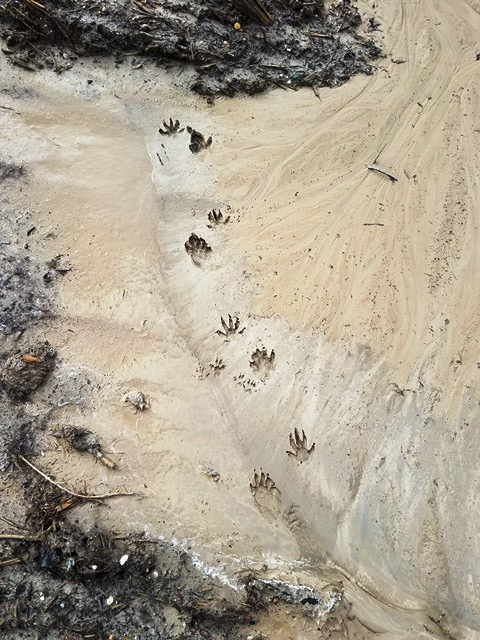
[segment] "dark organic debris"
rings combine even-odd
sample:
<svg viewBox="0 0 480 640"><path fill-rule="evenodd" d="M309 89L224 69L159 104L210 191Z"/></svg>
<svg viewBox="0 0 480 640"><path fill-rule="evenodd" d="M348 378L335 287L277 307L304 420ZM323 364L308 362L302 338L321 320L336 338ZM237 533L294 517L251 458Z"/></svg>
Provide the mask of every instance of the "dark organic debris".
<svg viewBox="0 0 480 640"><path fill-rule="evenodd" d="M47 262L46 266L48 270L43 274L43 279L46 284L52 283L57 275L63 276L67 274L73 268L69 263L65 263L62 261L63 255L59 254L52 259Z"/></svg>
<svg viewBox="0 0 480 640"><path fill-rule="evenodd" d="M96 435L87 428L73 425L66 425L62 427L62 435L75 450L89 453L106 466L111 469L116 468L116 465L102 452L100 443Z"/></svg>
<svg viewBox="0 0 480 640"><path fill-rule="evenodd" d="M272 15L268 11L264 5L260 0L234 0L234 4L245 14L252 17L257 19L260 23L267 26L271 24L272 20Z"/></svg>
<svg viewBox="0 0 480 640"><path fill-rule="evenodd" d="M20 349L16 349L4 362L0 372L0 384L11 399L18 400L26 400L37 388L41 386L52 370L56 353L55 349L47 342L41 342L24 346Z"/></svg>
<svg viewBox="0 0 480 640"><path fill-rule="evenodd" d="M212 143L212 139L211 135L206 141L204 135L187 125L187 130L190 135L190 141L189 148L191 152L195 154L210 147Z"/></svg>
<svg viewBox="0 0 480 640"><path fill-rule="evenodd" d="M163 121L163 129L159 127L159 133L162 135L166 135L170 136L184 131L184 128L180 128L180 123L178 119L174 121L171 117L168 124L166 121Z"/></svg>
<svg viewBox="0 0 480 640"><path fill-rule="evenodd" d="M0 161L0 181L8 179L18 179L24 175L24 168L21 166L3 162Z"/></svg>
<svg viewBox="0 0 480 640"><path fill-rule="evenodd" d="M359 12L350 0L342 0L327 4L322 0L199 0L159 3L152 0L129 0L125 2L103 3L101 12L96 3L81 3L71 0L46 4L30 0L9 0L0 3L0 34L4 41L3 50L12 63L32 71L45 66L60 72L67 68L81 55L97 55L117 54L117 59L127 53L148 56L158 61L179 61L195 72L190 88L205 96L227 95L232 96L238 93L254 94L275 86L297 88L301 86L321 87L339 85L358 73L371 74L380 50L374 41L359 34L357 30L362 21Z"/></svg>
<svg viewBox="0 0 480 640"><path fill-rule="evenodd" d="M50 303L44 292L39 267L27 256L15 255L5 252L0 252L0 289L2 293L0 297L0 333L8 335L24 329L30 324L50 314Z"/></svg>
<svg viewBox="0 0 480 640"><path fill-rule="evenodd" d="M198 236L193 232L184 246L186 251L191 257L193 261L197 266L201 263L202 259L206 258L212 251L211 247L207 243L204 239Z"/></svg>

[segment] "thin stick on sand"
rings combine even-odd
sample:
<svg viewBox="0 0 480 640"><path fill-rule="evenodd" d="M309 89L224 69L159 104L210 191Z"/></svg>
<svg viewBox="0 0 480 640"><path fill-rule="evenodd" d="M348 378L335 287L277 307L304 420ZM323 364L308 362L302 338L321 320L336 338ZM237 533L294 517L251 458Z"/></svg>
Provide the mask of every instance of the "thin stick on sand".
<svg viewBox="0 0 480 640"><path fill-rule="evenodd" d="M395 176L388 172L380 168L374 164L372 165L368 165L367 168L368 170L377 172L387 177L393 182L399 181L398 180Z"/></svg>
<svg viewBox="0 0 480 640"><path fill-rule="evenodd" d="M120 492L95 495L80 494L69 490L56 482L43 472L34 465L23 456L19 454L18 458L26 464L42 477L49 482L58 488L71 496L83 499L92 500L101 499L105 499L120 496L128 496L137 495L136 493L130 492Z"/></svg>

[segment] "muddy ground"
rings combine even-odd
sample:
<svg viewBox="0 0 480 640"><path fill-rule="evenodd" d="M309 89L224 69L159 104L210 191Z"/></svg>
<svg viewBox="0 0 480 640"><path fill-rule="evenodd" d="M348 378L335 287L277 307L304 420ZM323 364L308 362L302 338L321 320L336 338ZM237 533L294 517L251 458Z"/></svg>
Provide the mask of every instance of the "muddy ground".
<svg viewBox="0 0 480 640"><path fill-rule="evenodd" d="M255 626L269 607L283 604L308 616L312 624L330 625L328 612L343 604L340 590L327 598L312 591L294 593L280 585L260 580L251 572L240 576L235 588L207 576L196 567L187 550L169 542L105 529L101 524L102 505L116 496L90 497L91 493L77 493L57 483L52 475L43 474L41 459L55 437L71 450L73 455L91 454L112 469L116 466L102 452L96 434L69 424L60 430L54 418L56 408L72 401L72 388L85 399L95 391L88 380L82 385L60 372L55 348L46 341L49 330L48 319L54 317L55 279L70 271L59 267L59 255L43 263L30 257L30 245L42 234L27 211L19 211L5 197L2 202L1 309L2 351L0 355L0 460L2 496L0 547L0 632L3 638L61 640L78 638L105 639L182 638L256 638ZM21 168L3 165L2 188L9 179L27 187L28 183ZM98 524L87 531L75 508L87 504L95 510ZM38 394L49 380L47 393ZM321 611L323 620L314 622Z"/></svg>
<svg viewBox="0 0 480 640"><path fill-rule="evenodd" d="M251 572L240 576L234 587L200 571L186 550L170 542L105 529L101 524L102 505L115 502L115 495L103 497L69 489L42 471L42 455L54 437L66 441L52 417L56 408L81 396L85 398L103 383L88 379L80 381L62 373L55 345L49 342L49 319L55 316L55 288L57 280L68 274L73 266L54 252L43 262L31 256L31 246L40 238L48 241L49 233L37 227L34 216L11 199L9 186L28 190L28 169L4 161L0 163L0 286L3 294L0 303L1 350L0 355L0 463L3 500L0 569L0 630L2 637L14 639L58 639L91 638L96 640L138 638L261 638L255 627L268 609L286 607L331 637L348 634L348 628L358 629L343 600L341 589L323 594L306 590L293 592L285 585L260 579ZM380 49L370 38L360 34L361 16L348 0L325 7L322 3L174 2L163 4L161 11L154 2L107 3L63 1L51 6L30 0L9 0L0 2L0 32L4 41L3 52L13 64L31 71L47 66L62 73L83 55L145 56L165 66L183 62L184 82L201 95L210 96L260 92L277 85L285 88L335 86L357 73L371 73ZM97 513L98 527L86 530L75 509L88 504ZM93 433L94 446L85 448L104 462ZM377 28L373 18L369 28Z"/></svg>
<svg viewBox="0 0 480 640"><path fill-rule="evenodd" d="M311 2L292 0L287 2L248 0L193 2L173 0L160 5L152 0L101 3L89 1L82 3L71 0L44 4L31 0L3 0L0 4L0 34L4 41L3 51L15 65L32 70L47 66L60 73L72 66L80 55L116 55L117 62L128 56L146 56L162 66L167 66L196 92L208 96L259 93L275 85L285 88L336 86L358 73L371 74L380 50L369 34L380 26L372 15L363 26L360 14L350 0L326 5L322 0ZM183 63L186 72L180 72L171 62ZM143 64L135 59L133 65Z"/></svg>

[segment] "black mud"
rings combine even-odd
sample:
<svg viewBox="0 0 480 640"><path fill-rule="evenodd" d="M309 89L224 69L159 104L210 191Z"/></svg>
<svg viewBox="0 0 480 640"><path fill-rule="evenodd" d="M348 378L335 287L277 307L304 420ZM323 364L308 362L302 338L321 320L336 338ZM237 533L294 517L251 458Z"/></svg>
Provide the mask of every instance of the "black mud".
<svg viewBox="0 0 480 640"><path fill-rule="evenodd" d="M61 72L70 67L79 56L117 54L117 60L124 60L126 55L147 56L163 66L180 62L189 72L184 78L193 90L205 96L251 94L264 91L273 86L295 89L304 86L318 87L339 85L357 73L372 74L374 60L380 55L379 47L367 33L378 25L371 16L364 31L361 16L350 0L326 5L323 0L306 1L302 0L170 0L160 3L149 0L127 0L123 2L103 2L67 0L45 3L32 0L0 0L0 36L4 39L3 51L14 64L33 70L46 66ZM179 76L178 64L171 67L175 78Z"/></svg>

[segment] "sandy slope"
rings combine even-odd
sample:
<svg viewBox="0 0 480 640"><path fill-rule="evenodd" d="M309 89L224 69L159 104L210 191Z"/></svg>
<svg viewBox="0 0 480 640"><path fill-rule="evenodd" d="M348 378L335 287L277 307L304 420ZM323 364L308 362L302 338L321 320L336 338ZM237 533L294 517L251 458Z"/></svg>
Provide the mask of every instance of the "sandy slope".
<svg viewBox="0 0 480 640"><path fill-rule="evenodd" d="M391 638L443 637L431 617L462 639L479 637L479 482L477 478L478 336L477 228L479 144L477 35L480 30L480 4L455 0L392 1L377 6L386 56L375 75L320 94L275 92L254 99L219 101L213 108L178 93L148 69L126 77L87 67L56 78L3 70L9 88L24 82L34 90L33 97L6 92L2 100L19 110L0 114L8 125L7 153L32 166L31 189L25 201L35 208L43 229L35 250L49 259L52 251L67 254L75 269L61 284L61 314L53 329L65 373L101 386L91 405L69 403L58 409L54 420L83 422L95 430L116 454L121 469L116 475L58 449L47 461L58 477L74 484L81 475L92 489L100 483L141 488L144 498L119 500L106 516L115 524L186 539L203 558L216 558L228 572L254 561L305 580L343 581L360 620ZM209 153L191 156L185 135L166 139L156 133L162 118L171 115L215 137ZM199 269L186 254L183 244L193 230L213 247L213 253ZM315 450L302 464L286 453L293 428L304 429ZM150 397L151 411L137 415L121 401L124 391L140 387ZM276 352L275 368L261 375L249 367L250 354L262 346ZM208 210L229 204L233 207L232 222L221 229L206 228ZM215 332L228 313L239 316L245 332L226 341ZM250 491L254 468L269 472L280 492ZM365 169L373 161L398 176L396 184ZM282 626L277 637L299 637L300 631ZM210 366L218 357L226 366L215 376ZM214 468L222 477L217 484L204 472Z"/></svg>

